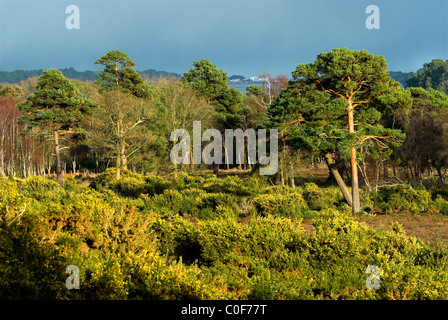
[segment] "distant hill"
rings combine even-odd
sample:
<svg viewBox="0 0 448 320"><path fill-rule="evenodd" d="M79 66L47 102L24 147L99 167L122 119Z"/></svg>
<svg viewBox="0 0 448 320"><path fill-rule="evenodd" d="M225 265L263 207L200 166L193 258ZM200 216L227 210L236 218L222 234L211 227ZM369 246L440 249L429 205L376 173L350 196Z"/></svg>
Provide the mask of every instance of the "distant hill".
<svg viewBox="0 0 448 320"><path fill-rule="evenodd" d="M180 78L181 76L181 75L176 73L164 71L154 70L155 69L151 69L143 71L138 71L139 73L142 77L145 75L149 77L150 78L158 78L162 77L167 78L173 77L176 78Z"/></svg>
<svg viewBox="0 0 448 320"><path fill-rule="evenodd" d="M7 83L17 83L23 80L33 77L39 76L43 74L43 69L39 69L35 70L18 70L9 72L7 71L0 71L0 83L6 82ZM63 74L66 77L70 79L78 79L84 81L94 81L98 79L98 71L76 71L72 66L71 68L59 69ZM152 69L142 71L138 71L141 76L150 78L171 77L179 78L181 76L179 74L165 71L160 71Z"/></svg>
<svg viewBox="0 0 448 320"><path fill-rule="evenodd" d="M235 80L234 81L236 80L243 81L247 78L241 75L233 75L229 77L228 78L229 81Z"/></svg>
<svg viewBox="0 0 448 320"><path fill-rule="evenodd" d="M7 71L0 71L0 83L18 83L29 78L39 76L43 74L43 69L38 69L36 70L18 70L9 72ZM84 71L78 71L71 67L72 68L59 69L64 75L66 77L70 79L78 79L84 81L94 81L98 79L98 71L92 71L88 70ZM163 77L167 78L171 77L178 78L182 76L176 73L151 69L137 72L144 78L158 78ZM413 72L389 71L391 78L399 82L404 86L408 78L414 74ZM247 80L244 76L238 75L233 75L228 78L228 80L244 81Z"/></svg>
<svg viewBox="0 0 448 320"><path fill-rule="evenodd" d="M9 72L7 71L0 71L0 82L17 83L23 80L33 77L39 76L43 74L43 69L39 69L35 70L18 70ZM89 80L98 80L97 72L91 71L77 71L73 68L66 68L64 69L58 69L63 73L65 77L72 79L79 79L84 81Z"/></svg>
<svg viewBox="0 0 448 320"><path fill-rule="evenodd" d="M403 87L406 83L406 80L410 77L416 73L412 72L408 72L394 71L390 71L389 73L391 78L401 83Z"/></svg>

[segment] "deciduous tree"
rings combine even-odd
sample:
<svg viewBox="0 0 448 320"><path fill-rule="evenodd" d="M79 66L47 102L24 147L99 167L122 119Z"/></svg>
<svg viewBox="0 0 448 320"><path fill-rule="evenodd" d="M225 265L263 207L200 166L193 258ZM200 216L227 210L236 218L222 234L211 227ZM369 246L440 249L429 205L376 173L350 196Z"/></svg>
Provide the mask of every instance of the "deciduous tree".
<svg viewBox="0 0 448 320"><path fill-rule="evenodd" d="M150 102L145 99L135 97L130 94L119 91L106 91L103 94L95 114L98 124L97 138L101 145L105 145L109 147L115 155L116 163L116 178L119 180L122 168L127 169L128 157L131 155L127 152L132 145L137 148L141 148L137 145L141 139L145 143L149 143L151 136L141 136L141 131L144 127L143 124L147 122L153 112Z"/></svg>
<svg viewBox="0 0 448 320"><path fill-rule="evenodd" d="M151 123L150 127L157 131L159 136L166 141L169 141L171 133L177 129L186 129L191 135L193 132L193 121L201 121L202 131L214 125L215 117L215 112L212 107L206 102L204 98L198 95L192 88L183 86L178 82L171 80L160 80L155 91L155 103L159 112L157 123ZM192 170L194 170L192 140L190 140L190 165ZM160 130L161 123L168 130ZM165 147L165 151L171 149Z"/></svg>

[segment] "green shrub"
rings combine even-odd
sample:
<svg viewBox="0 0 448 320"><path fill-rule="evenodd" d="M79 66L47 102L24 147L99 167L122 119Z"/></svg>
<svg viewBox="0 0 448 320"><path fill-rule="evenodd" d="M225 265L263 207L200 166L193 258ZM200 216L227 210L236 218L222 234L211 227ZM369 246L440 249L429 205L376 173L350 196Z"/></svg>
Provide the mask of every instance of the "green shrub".
<svg viewBox="0 0 448 320"><path fill-rule="evenodd" d="M136 177L126 176L122 176L118 181L115 186L111 187L121 195L125 197L132 197L136 198L140 196L144 192L146 191L145 186L146 188L146 182L144 178L140 176Z"/></svg>
<svg viewBox="0 0 448 320"><path fill-rule="evenodd" d="M159 243L162 253L170 255L177 259L181 257L183 262L187 264L190 264L196 261L199 263L207 263L202 258L201 230L199 229L190 221L185 220L178 216L175 216L172 221L167 221L164 219L157 219L152 227L154 231L156 231L159 236Z"/></svg>
<svg viewBox="0 0 448 320"><path fill-rule="evenodd" d="M440 214L444 215L448 215L448 202L444 197L439 194L438 194L436 199L434 201L434 205L437 210L438 210Z"/></svg>
<svg viewBox="0 0 448 320"><path fill-rule="evenodd" d="M13 215L21 211L26 202L26 198L20 190L19 191L18 185L15 181L7 180L0 180L0 221L6 219L13 219Z"/></svg>
<svg viewBox="0 0 448 320"><path fill-rule="evenodd" d="M440 187L434 189L431 191L432 197L433 201L434 200L439 196L445 200L447 200L448 202L448 185L444 184L445 185L439 186Z"/></svg>
<svg viewBox="0 0 448 320"><path fill-rule="evenodd" d="M90 187L96 190L100 191L105 188L112 190L118 194L125 197L131 197L138 198L141 194L145 192L146 182L145 178L141 175L133 173L128 170L121 170L120 179L116 180L116 168L109 168L104 172L97 175L90 183Z"/></svg>
<svg viewBox="0 0 448 320"><path fill-rule="evenodd" d="M266 186L263 179L222 179L181 175L171 181L156 177L145 177L126 172L120 180L114 180L114 172L110 171L96 177L96 189L82 187L78 182L68 179L63 188L50 180L41 178L27 180L23 183L5 179L0 180L0 299L41 299L448 299L448 250L445 246L431 247L412 237L407 236L400 225L393 225L387 230L370 228L356 221L337 187L319 189L314 183L300 187ZM446 214L448 201L439 193L432 200L430 192L399 186L381 189L377 192L361 192L363 206L382 207L390 212L405 211L418 212L433 207ZM65 285L65 267L74 264L80 268L81 290L66 290ZM377 265L380 271L380 290L366 289L367 265ZM313 217L314 232L303 232L302 217Z"/></svg>
<svg viewBox="0 0 448 320"><path fill-rule="evenodd" d="M60 185L56 181L45 178L40 176L32 177L27 178L23 181L22 186L23 190L30 196L38 200L44 199L48 196L48 192L57 191L60 189Z"/></svg>
<svg viewBox="0 0 448 320"><path fill-rule="evenodd" d="M428 210L433 204L430 191L425 190L416 190L407 185L398 185L391 187L380 187L377 192L372 192L371 196L375 206L389 213L400 212L408 212L416 214Z"/></svg>
<svg viewBox="0 0 448 320"><path fill-rule="evenodd" d="M140 299L187 299L191 300L222 299L230 298L228 292L223 291L208 284L206 276L202 270L195 265L186 266L182 261L168 263L163 257L154 252L145 252L141 255L129 254L124 263L124 270L130 280L128 287L129 293L127 298Z"/></svg>
<svg viewBox="0 0 448 320"><path fill-rule="evenodd" d="M160 177L156 176L151 176L149 177L145 177L146 184L145 187L144 193L149 194L147 195L153 196L158 194L162 194L166 189L170 188L171 183Z"/></svg>
<svg viewBox="0 0 448 320"><path fill-rule="evenodd" d="M320 210L325 207L328 207L329 203L328 202L324 202L324 194L323 190L313 183L306 183L303 188L303 196L308 205L309 208L313 210Z"/></svg>
<svg viewBox="0 0 448 320"><path fill-rule="evenodd" d="M182 173L170 181L170 188L176 189L177 190L181 190L189 188L201 188L205 182L206 179L216 179L216 177L212 175L202 176L195 176L189 175L186 173Z"/></svg>
<svg viewBox="0 0 448 320"><path fill-rule="evenodd" d="M302 195L302 194L292 189L286 188L268 187L264 190L264 194L261 194L253 198L253 202L258 214L264 216L273 215L285 217L299 218L303 216L303 213L307 207L307 204Z"/></svg>
<svg viewBox="0 0 448 320"><path fill-rule="evenodd" d="M260 191L266 184L263 180L253 177L243 180L237 177L231 177L229 176L223 179L219 179L214 176L207 178L202 186L204 190L210 193L227 193L232 194L238 196L251 196L260 192Z"/></svg>
<svg viewBox="0 0 448 320"><path fill-rule="evenodd" d="M193 214L198 213L198 204L200 203L200 199L197 199L191 196L184 197L181 192L180 192L175 189L167 189L161 194L154 196L148 204L152 209L160 213L164 213L169 212L176 215Z"/></svg>
<svg viewBox="0 0 448 320"><path fill-rule="evenodd" d="M63 254L59 249L51 245L41 243L35 238L22 226L16 224L10 225L0 223L0 299L64 299L68 291L65 287L65 282L66 276L64 274L67 263Z"/></svg>
<svg viewBox="0 0 448 320"><path fill-rule="evenodd" d="M315 298L311 285L312 281L309 273L303 273L302 270L298 270L296 274L284 273L269 273L255 277L253 286L247 296L247 299L252 300L300 300L307 299L307 300Z"/></svg>

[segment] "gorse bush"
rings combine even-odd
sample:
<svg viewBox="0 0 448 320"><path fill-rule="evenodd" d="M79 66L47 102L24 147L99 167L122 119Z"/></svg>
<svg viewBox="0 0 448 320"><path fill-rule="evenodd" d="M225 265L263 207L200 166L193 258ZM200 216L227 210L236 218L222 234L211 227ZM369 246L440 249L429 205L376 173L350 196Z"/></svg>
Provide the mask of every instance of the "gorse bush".
<svg viewBox="0 0 448 320"><path fill-rule="evenodd" d="M448 299L448 248L440 246L433 247L406 235L400 225L394 225L388 230L377 230L355 221L339 190L335 187L321 188L311 183L295 188L268 185L265 180L254 177L243 179L234 177L222 179L211 176L190 176L183 174L169 180L153 176L145 177L126 171L116 181L113 169L96 176L88 187L82 187L79 179L68 179L63 187L51 180L40 177L29 178L22 181L0 180L0 299L26 298L37 299ZM362 191L361 199L365 206L379 211L419 213L430 208L446 215L448 204L440 190L435 196L428 191L398 186L390 188L380 188L378 193ZM68 290L65 286L65 267L76 264L80 271L80 290ZM366 288L367 265L376 265L380 271L380 289L374 290ZM313 220L313 232L304 231L302 219Z"/></svg>
<svg viewBox="0 0 448 320"><path fill-rule="evenodd" d="M425 190L416 190L407 185L398 185L391 187L380 187L377 192L371 194L375 205L388 213L401 212L421 213L425 211L434 205L429 191Z"/></svg>
<svg viewBox="0 0 448 320"><path fill-rule="evenodd" d="M300 192L286 188L273 187L269 187L264 190L264 192L253 199L253 202L259 214L264 216L271 215L293 217L301 217L301 214L307 206L307 204Z"/></svg>
<svg viewBox="0 0 448 320"><path fill-rule="evenodd" d="M62 299L66 295L64 270L67 265L63 252L56 247L45 243L41 243L34 237L26 232L27 230L19 227L15 224L10 225L1 222L0 227L0 298L5 299Z"/></svg>
<svg viewBox="0 0 448 320"><path fill-rule="evenodd" d="M24 180L22 185L23 189L22 190L29 195L34 198L38 200L45 198L47 193L57 191L59 188L59 184L55 181L47 179L43 177L38 176L34 177L28 178Z"/></svg>
<svg viewBox="0 0 448 320"><path fill-rule="evenodd" d="M121 177L118 181L116 178L116 168L111 168L102 173L97 175L90 183L90 187L91 187L97 190L101 190L105 188L110 189L114 191L123 196L132 197L137 197L141 194L145 192L146 181L142 175L135 174L128 170L121 170Z"/></svg>

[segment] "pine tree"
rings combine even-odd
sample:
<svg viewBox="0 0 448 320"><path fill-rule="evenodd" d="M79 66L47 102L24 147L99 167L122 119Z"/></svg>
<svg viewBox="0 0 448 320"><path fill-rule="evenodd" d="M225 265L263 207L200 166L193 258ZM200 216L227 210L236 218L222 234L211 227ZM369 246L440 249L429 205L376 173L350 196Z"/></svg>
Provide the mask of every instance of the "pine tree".
<svg viewBox="0 0 448 320"><path fill-rule="evenodd" d="M386 144L399 145L406 136L399 130L387 128L380 124L383 111L400 102L407 103L409 97L404 90L400 88L400 84L389 77L384 57L371 55L366 50L356 51L343 48L319 54L314 63L299 64L293 74L293 79L282 93L277 102L268 110L270 126L282 126L281 130L287 130L292 138L288 142L298 149L305 149L313 155L325 158L345 197L355 214L361 210L359 197L358 162L364 154L358 152L362 148L368 152L381 148L390 150ZM333 156L336 152L344 159L350 161L352 191L351 196L334 166Z"/></svg>
<svg viewBox="0 0 448 320"><path fill-rule="evenodd" d="M92 107L96 105L91 100L81 95L75 85L68 79L64 77L61 71L54 69L45 70L43 75L39 77L36 89L26 100L16 105L18 109L25 113L18 119L19 124L28 124L21 133L24 135L30 133L31 129L38 126L43 128L47 128L53 133L56 161L56 165L57 181L63 185L63 178L61 169L60 150L59 138L61 135L74 133L79 130L79 126L86 116L90 115Z"/></svg>

